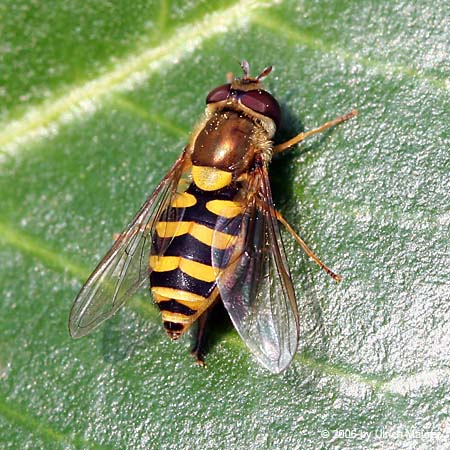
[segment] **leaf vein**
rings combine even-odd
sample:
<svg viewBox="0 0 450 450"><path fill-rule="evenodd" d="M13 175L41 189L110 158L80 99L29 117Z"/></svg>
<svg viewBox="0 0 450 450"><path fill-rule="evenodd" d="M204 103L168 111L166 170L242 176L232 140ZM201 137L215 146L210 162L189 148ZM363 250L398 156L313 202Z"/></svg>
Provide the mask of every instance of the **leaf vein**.
<svg viewBox="0 0 450 450"><path fill-rule="evenodd" d="M146 81L151 74L156 72L166 65L178 63L180 59L191 53L205 41L215 35L226 32L231 28L235 30L241 28L251 21L253 11L272 6L273 0L246 0L237 3L225 9L206 15L198 20L174 30L174 35L159 46L145 49L139 53L128 57L118 62L113 69L98 77L73 88L59 97L35 107L31 107L21 118L2 125L0 135L0 149L8 154L14 154L32 139L43 138L55 133L61 123L69 122L81 115L86 115L96 110L99 100L106 95L119 90L129 90Z"/></svg>

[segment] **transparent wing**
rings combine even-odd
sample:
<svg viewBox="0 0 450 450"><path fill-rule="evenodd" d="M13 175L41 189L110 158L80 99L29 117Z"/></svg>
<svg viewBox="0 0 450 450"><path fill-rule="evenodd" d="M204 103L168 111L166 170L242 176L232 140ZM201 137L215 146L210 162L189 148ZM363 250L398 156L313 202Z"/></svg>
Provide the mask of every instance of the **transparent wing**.
<svg viewBox="0 0 450 450"><path fill-rule="evenodd" d="M163 214L169 214L171 201L179 183L183 170L185 155L185 151L140 209L130 224L120 236L96 268L80 291L73 304L69 318L69 331L72 337L77 338L86 335L115 313L133 293L147 281L149 272L148 261L154 227Z"/></svg>
<svg viewBox="0 0 450 450"><path fill-rule="evenodd" d="M255 170L253 179L249 184L249 203L242 215L232 219L219 219L213 239L213 265L216 271L219 290L223 302L237 331L260 363L272 372L279 373L289 365L297 349L299 322L296 300L272 200L268 176L266 168L262 164ZM236 237L229 239L228 247L224 250L216 250L223 236L220 232L225 232Z"/></svg>

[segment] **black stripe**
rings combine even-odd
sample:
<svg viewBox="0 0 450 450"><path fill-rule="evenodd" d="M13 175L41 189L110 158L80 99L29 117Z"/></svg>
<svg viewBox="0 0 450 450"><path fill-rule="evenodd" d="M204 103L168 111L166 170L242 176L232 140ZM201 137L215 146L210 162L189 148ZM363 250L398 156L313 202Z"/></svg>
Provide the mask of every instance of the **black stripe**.
<svg viewBox="0 0 450 450"><path fill-rule="evenodd" d="M182 235L172 238L160 238L155 236L152 249L151 254L155 255L159 255L159 249L167 248L164 252L164 256L178 256L210 266L212 266L211 251L212 251L211 247L199 241L189 234ZM225 255L224 254L225 250L214 249L214 253L217 254L217 260L223 261Z"/></svg>
<svg viewBox="0 0 450 450"><path fill-rule="evenodd" d="M167 321L164 321L163 324L166 330L173 331L182 331L184 327L184 325L183 323L179 323Z"/></svg>
<svg viewBox="0 0 450 450"><path fill-rule="evenodd" d="M188 275L179 269L176 269L171 271L159 272L153 271L150 276L150 283L152 287L164 287L177 289L195 294L207 298L212 292L217 282L206 282L195 278Z"/></svg>
<svg viewBox="0 0 450 450"><path fill-rule="evenodd" d="M238 235L240 230L240 224L242 220L242 213L236 216L228 219L219 215L213 213L207 209L204 203L201 203L199 198L198 204L190 208L186 208L182 220L194 222L205 226L211 229L215 230L216 228L220 231L232 235ZM216 226L220 220L220 227ZM239 226L235 225L239 224Z"/></svg>
<svg viewBox="0 0 450 450"><path fill-rule="evenodd" d="M197 198L198 203L191 207L185 208L183 216L183 221L189 222L193 222L201 224L206 226L209 228L214 229L218 218L218 216L205 208L205 202L201 199Z"/></svg>
<svg viewBox="0 0 450 450"><path fill-rule="evenodd" d="M241 183L233 183L221 189L213 191L205 191L196 186L193 182L192 182L186 191L187 192L193 195L197 198L201 197L208 201L216 199L221 200L233 200L236 195L241 187Z"/></svg>
<svg viewBox="0 0 450 450"><path fill-rule="evenodd" d="M190 316L195 314L197 312L196 311L184 305L173 299L169 300L161 301L157 303L161 311L169 311L169 312L182 314L186 316Z"/></svg>

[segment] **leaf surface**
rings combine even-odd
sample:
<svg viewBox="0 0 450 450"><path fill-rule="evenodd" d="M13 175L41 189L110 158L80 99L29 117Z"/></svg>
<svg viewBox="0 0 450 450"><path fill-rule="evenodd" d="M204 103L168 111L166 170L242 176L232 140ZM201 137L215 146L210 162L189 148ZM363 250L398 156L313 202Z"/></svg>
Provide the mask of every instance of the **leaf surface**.
<svg viewBox="0 0 450 450"><path fill-rule="evenodd" d="M274 2L122 2L16 2L8 0L0 4L0 294L0 443L2 448L140 448L269 449L446 448L450 440L449 403L449 208L449 13L447 2L292 1ZM259 368L229 323L218 315L211 327L206 369L197 368L188 354L189 338L175 344L167 340L158 314L146 291L134 297L122 311L86 339L72 341L66 327L71 304L82 283L112 243L113 234L121 230L179 155L203 110L206 93L224 81L226 72L239 73L238 61L247 58L254 74L271 64L275 67L265 85L280 101L284 116L277 143L358 107L358 118L336 128L275 159L270 169L276 205L319 256L345 278L336 286L285 236L302 321L299 351L290 369L276 377Z"/></svg>

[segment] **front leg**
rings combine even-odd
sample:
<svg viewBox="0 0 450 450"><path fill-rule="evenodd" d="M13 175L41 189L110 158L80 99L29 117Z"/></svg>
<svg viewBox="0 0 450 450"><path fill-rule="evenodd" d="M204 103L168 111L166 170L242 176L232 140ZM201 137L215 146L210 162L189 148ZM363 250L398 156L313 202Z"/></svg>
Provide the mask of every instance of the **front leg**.
<svg viewBox="0 0 450 450"><path fill-rule="evenodd" d="M295 145L301 142L308 137L313 135L324 131L332 127L350 119L354 117L358 114L358 110L352 110L352 111L335 119L331 121L327 122L321 126L309 131L300 133L289 140L283 143L277 145L273 147L273 153L279 153L290 148Z"/></svg>

